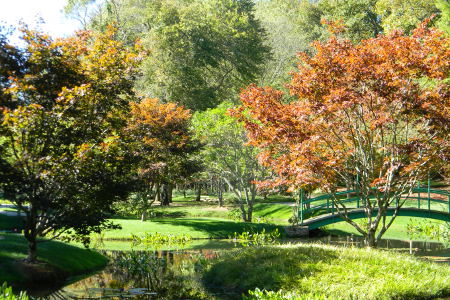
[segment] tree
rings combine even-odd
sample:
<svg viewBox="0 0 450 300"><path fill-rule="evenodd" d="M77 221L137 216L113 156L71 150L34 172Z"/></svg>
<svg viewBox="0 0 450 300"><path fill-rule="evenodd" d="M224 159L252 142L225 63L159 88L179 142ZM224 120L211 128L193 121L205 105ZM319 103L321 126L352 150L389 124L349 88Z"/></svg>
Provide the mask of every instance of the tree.
<svg viewBox="0 0 450 300"><path fill-rule="evenodd" d="M0 107L8 107L13 108L18 104L13 101L10 95L4 92L4 89L7 88L10 83L10 77L12 76L19 77L23 76L22 71L22 66L23 62L19 50L12 46L8 44L8 34L10 33L8 29L0 26Z"/></svg>
<svg viewBox="0 0 450 300"><path fill-rule="evenodd" d="M136 160L136 192L134 196L134 204L139 206L143 221L152 201L159 199L162 205L167 205L171 202L172 188L176 181L189 177L199 169L198 164L193 155L198 151L200 144L192 138L190 127L191 112L173 103L162 104L156 99L145 99L138 103L131 103L131 116L128 123L127 136Z"/></svg>
<svg viewBox="0 0 450 300"><path fill-rule="evenodd" d="M129 190L127 182L131 164L130 159L121 138L122 131L126 123L125 117L129 110L129 102L135 98L132 88L140 60L139 49L126 47L122 43L113 40L115 30L110 27L106 33L97 36L84 31L71 38L54 40L44 34L24 29L23 39L28 44L19 57L24 61L21 76L11 73L5 91L16 104L16 108L3 108L3 117L0 129L0 186L7 198L12 201L26 214L24 235L29 244L28 261L36 260L38 236L45 236L52 239L71 232L77 235L67 236L88 242L88 234L112 226L105 219L113 202L126 197Z"/></svg>
<svg viewBox="0 0 450 300"><path fill-rule="evenodd" d="M275 86L282 89L284 83L289 79L288 73L296 68L296 52L306 52L311 53L315 50L311 45L312 41L320 40L324 41L330 36L326 26L322 21L326 19L330 21L340 21L349 29L342 34L357 43L363 39L377 36L382 30L379 19L375 11L376 0L329 0L313 1L303 0L299 1L285 0L264 0L255 2L255 14L265 29L268 37L266 42L272 50L272 59L266 64L261 80L261 84Z"/></svg>
<svg viewBox="0 0 450 300"><path fill-rule="evenodd" d="M410 194L415 183L427 174L430 169L448 166L449 154L450 92L447 78L450 70L450 39L439 30L426 28L426 24L422 24L411 36L405 36L399 31L363 41L357 45L334 36L325 43L315 42L316 54L312 56L303 53L299 54L300 62L288 86L291 94L298 100L285 104L283 93L268 87L251 86L241 93L242 107L233 113L244 123L251 145L260 148L259 160L265 165L273 169L282 181L296 189L304 185L318 185L325 191L335 194L340 184L355 183L366 214L367 226L358 225L347 216L348 208L334 196L334 202L341 216L364 236L368 246L374 247L395 219L405 200L400 200L400 195ZM393 216L389 219L386 214L388 208L394 208ZM354 181L359 174L359 182Z"/></svg>
<svg viewBox="0 0 450 300"><path fill-rule="evenodd" d="M158 98L163 102L173 102L194 110L202 110L215 106L223 100L235 97L240 89L252 82L260 73L263 64L268 57L269 49L263 45L264 32L253 14L253 2L249 0L197 0L193 1L175 0L138 1L132 0L105 0L104 11L92 19L93 28L101 30L110 22L115 22L120 30L119 38L127 42L140 38L150 54L143 67L144 74L138 86L139 90L152 97Z"/></svg>
<svg viewBox="0 0 450 300"><path fill-rule="evenodd" d="M440 17L437 23L437 26L448 34L450 34L450 2L447 0L436 0L436 6L440 11Z"/></svg>
<svg viewBox="0 0 450 300"><path fill-rule="evenodd" d="M438 14L439 10L436 6L436 1L432 0L378 0L376 4L376 11L381 17L382 21L382 25L385 31L388 32L395 29L401 29L408 33L409 33L420 23L434 14Z"/></svg>
<svg viewBox="0 0 450 300"><path fill-rule="evenodd" d="M243 222L252 222L253 203L257 194L256 180L262 180L266 172L258 163L256 159L257 149L246 145L247 140L243 126L233 118L227 115L227 110L232 107L231 103L226 102L221 104L216 108L208 110L204 112L197 112L194 116L193 121L193 125L196 135L205 146L201 152L201 156L206 166L207 171L211 174L219 177L225 182L236 197L240 208Z"/></svg>

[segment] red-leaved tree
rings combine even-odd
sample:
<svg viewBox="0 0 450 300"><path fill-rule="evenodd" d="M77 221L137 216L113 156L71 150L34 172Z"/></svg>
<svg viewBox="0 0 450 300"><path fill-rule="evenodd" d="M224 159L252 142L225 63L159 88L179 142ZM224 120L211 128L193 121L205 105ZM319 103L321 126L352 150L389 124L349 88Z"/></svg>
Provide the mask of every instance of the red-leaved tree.
<svg viewBox="0 0 450 300"><path fill-rule="evenodd" d="M240 94L243 107L232 112L239 120L244 121L250 143L262 149L259 158L261 163L272 168L279 176L281 182L288 184L293 188L309 186L320 186L322 190L334 194L340 184L353 185L358 174L357 189L362 200L367 219L367 225L358 225L347 216L348 208L335 197L334 201L342 217L364 236L368 246L373 247L391 225L405 201L394 201L401 195L411 193L413 185L433 168L448 168L449 146L450 101L449 97L450 41L449 37L424 23L410 36L406 36L400 31L364 41L357 45L334 36L324 43L315 42L316 55L310 56L304 53L299 54L298 70L292 74L292 81L287 86L292 96L288 99L282 92L268 87L251 86ZM387 217L388 208L394 209L392 218Z"/></svg>

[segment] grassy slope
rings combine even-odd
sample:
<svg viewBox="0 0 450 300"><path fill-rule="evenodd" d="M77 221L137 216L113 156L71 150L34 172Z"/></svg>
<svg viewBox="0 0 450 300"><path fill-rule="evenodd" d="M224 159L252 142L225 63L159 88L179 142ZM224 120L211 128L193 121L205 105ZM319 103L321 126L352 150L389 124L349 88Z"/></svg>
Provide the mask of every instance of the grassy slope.
<svg viewBox="0 0 450 300"><path fill-rule="evenodd" d="M42 261L46 262L69 275L73 275L100 268L106 265L107 258L96 252L60 242L54 241L38 243L38 259ZM14 264L15 260L25 259L27 251L27 245L25 240L22 236L10 234L0 234L0 282L6 281L12 284L26 283L26 278L15 268Z"/></svg>
<svg viewBox="0 0 450 300"><path fill-rule="evenodd" d="M330 296L337 299L348 299L353 295L357 299L407 299L428 298L442 296L450 296L450 266L422 261L413 257L401 255L385 251L351 248L343 248L321 245L290 245L254 248L247 248L226 254L215 262L209 270L205 273L204 280L207 286L215 286L227 291L234 291L238 293L243 293L256 288L271 290L298 291L299 294L308 293Z"/></svg>

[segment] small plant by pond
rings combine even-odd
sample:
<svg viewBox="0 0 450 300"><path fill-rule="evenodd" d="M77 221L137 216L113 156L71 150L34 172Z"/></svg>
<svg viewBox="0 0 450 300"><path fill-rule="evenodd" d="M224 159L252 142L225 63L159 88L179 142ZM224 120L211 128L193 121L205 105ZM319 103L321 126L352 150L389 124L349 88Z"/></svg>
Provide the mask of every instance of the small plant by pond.
<svg viewBox="0 0 450 300"><path fill-rule="evenodd" d="M192 241L192 237L186 234L162 234L157 232L155 233L147 233L146 232L144 236L140 236L132 234L131 238L133 242L133 245L138 245L142 244L146 246L156 247L156 248L169 245L174 246L184 246Z"/></svg>
<svg viewBox="0 0 450 300"><path fill-rule="evenodd" d="M235 232L233 237L233 240L237 241L246 247L249 246L259 246L273 244L277 243L281 236L280 231L279 233L278 228L271 232L266 232L264 227L261 232L251 232L247 231L239 234Z"/></svg>
<svg viewBox="0 0 450 300"><path fill-rule="evenodd" d="M440 223L425 221L410 220L410 221L407 225L407 232L411 239L429 239L436 240L442 243L448 247L450 244L450 222Z"/></svg>
<svg viewBox="0 0 450 300"><path fill-rule="evenodd" d="M29 300L29 298L26 293L27 292L21 292L17 295L14 294L12 289L10 286L9 287L5 281L0 287L0 299L5 300Z"/></svg>

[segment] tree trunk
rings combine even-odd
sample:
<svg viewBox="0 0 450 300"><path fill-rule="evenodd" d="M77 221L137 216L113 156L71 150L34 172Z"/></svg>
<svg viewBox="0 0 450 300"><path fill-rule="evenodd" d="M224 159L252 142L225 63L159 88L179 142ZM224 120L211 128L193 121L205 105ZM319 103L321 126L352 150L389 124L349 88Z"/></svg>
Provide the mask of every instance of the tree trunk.
<svg viewBox="0 0 450 300"><path fill-rule="evenodd" d="M375 230L369 229L365 238L365 243L367 247L372 248L376 248L377 246L376 234Z"/></svg>
<svg viewBox="0 0 450 300"><path fill-rule="evenodd" d="M26 227L24 232L24 236L28 242L28 255L26 259L27 262L31 263L36 261L37 257L37 231L36 233L37 227L37 210L36 210L34 205L30 203L30 212L27 216Z"/></svg>
<svg viewBox="0 0 450 300"><path fill-rule="evenodd" d="M223 196L222 185L219 179L218 184L218 191L217 189L218 197L218 201L219 207L223 207Z"/></svg>
<svg viewBox="0 0 450 300"><path fill-rule="evenodd" d="M170 183L168 185L168 197L169 203L173 203L173 191L174 185Z"/></svg>
<svg viewBox="0 0 450 300"><path fill-rule="evenodd" d="M142 214L141 215L141 222L147 221L146 220L146 210L143 210Z"/></svg>
<svg viewBox="0 0 450 300"><path fill-rule="evenodd" d="M30 262L35 262L37 258L37 245L36 238L35 236L33 237L26 238L28 239L28 255L26 259L27 262L32 263Z"/></svg>
<svg viewBox="0 0 450 300"><path fill-rule="evenodd" d="M171 192L170 185L168 184L163 184L162 188L161 197L161 205L164 206L169 206L170 204L170 196Z"/></svg>
<svg viewBox="0 0 450 300"><path fill-rule="evenodd" d="M157 183L155 189L156 189L155 192L155 202L157 201L161 201L161 196L160 185L161 184Z"/></svg>
<svg viewBox="0 0 450 300"><path fill-rule="evenodd" d="M201 192L202 188L200 183L197 188L197 192L196 201L201 201Z"/></svg>

